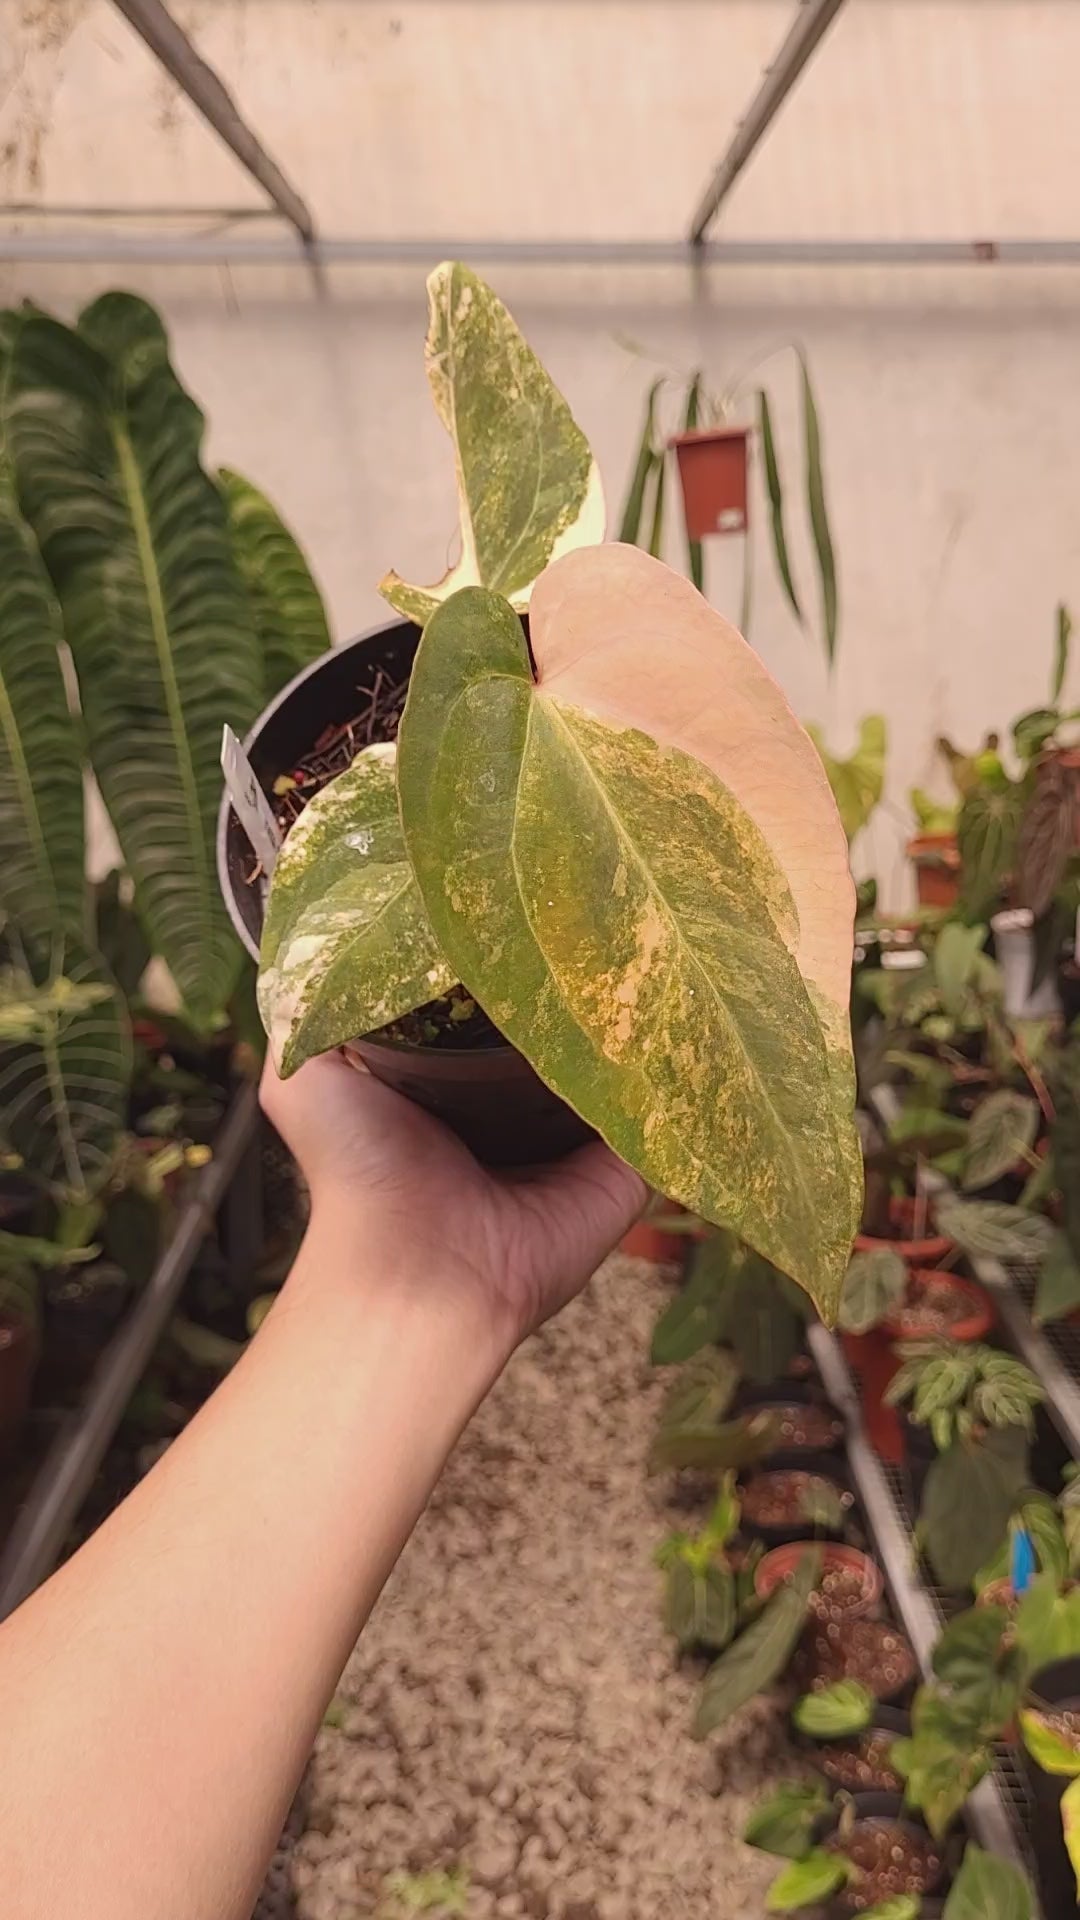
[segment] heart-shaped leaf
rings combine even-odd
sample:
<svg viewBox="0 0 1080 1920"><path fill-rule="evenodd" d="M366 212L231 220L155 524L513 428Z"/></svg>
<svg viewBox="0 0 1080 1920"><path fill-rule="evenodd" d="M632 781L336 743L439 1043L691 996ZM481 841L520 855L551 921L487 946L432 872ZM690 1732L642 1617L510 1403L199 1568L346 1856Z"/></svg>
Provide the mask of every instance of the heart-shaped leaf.
<svg viewBox="0 0 1080 1920"><path fill-rule="evenodd" d="M842 760L832 755L824 745L819 729L808 726L807 730L821 757L849 843L866 824L882 797L887 739L885 719L880 715L866 715L860 723L858 745L850 757Z"/></svg>
<svg viewBox="0 0 1080 1920"><path fill-rule="evenodd" d="M234 470L221 468L217 477L226 507L235 555L249 593L261 655L264 692L269 700L305 666L329 649L332 643L322 598L303 552L267 496Z"/></svg>
<svg viewBox="0 0 1080 1920"><path fill-rule="evenodd" d="M927 1476L919 1524L933 1569L944 1588L963 1589L972 1583L980 1567L996 1549L1005 1533L1016 1498L1028 1479L1025 1436L1012 1428L989 1432L981 1441L957 1440L934 1460Z"/></svg>
<svg viewBox="0 0 1080 1920"><path fill-rule="evenodd" d="M788 1859L798 1859L806 1855L815 1824L829 1807L829 1796L822 1782L816 1780L807 1782L785 1782L752 1810L742 1835L745 1843L768 1853Z"/></svg>
<svg viewBox="0 0 1080 1920"><path fill-rule="evenodd" d="M979 1102L972 1113L966 1143L962 1184L965 1191L972 1191L989 1185L1011 1170L1031 1147L1035 1138L1039 1111L1035 1101L1011 1089L1001 1088L992 1092Z"/></svg>
<svg viewBox="0 0 1080 1920"><path fill-rule="evenodd" d="M432 616L416 658L399 738L399 788L407 849L443 953L492 1019L549 1083L656 1187L717 1224L729 1225L833 1314L860 1209L862 1169L852 1117L853 1086L847 1013L853 897L843 832L816 753L752 651L688 583L638 549L610 545L569 554L547 570L531 598L530 647L509 604L479 589L465 590Z"/></svg>
<svg viewBox="0 0 1080 1920"><path fill-rule="evenodd" d="M534 580L554 557L573 548L603 541L606 514L599 470L569 408L493 290L463 264L443 262L428 278L429 324L425 355L428 378L437 413L453 441L460 517L461 557L440 582L428 588L409 585L392 571L380 584L380 591L399 613L423 626L435 607L463 586L477 584L496 590L520 608L527 605Z"/></svg>
<svg viewBox="0 0 1080 1920"><path fill-rule="evenodd" d="M869 1727L874 1705L873 1697L866 1688L856 1681L840 1680L815 1692L802 1696L793 1710L793 1721L799 1731L814 1739L829 1740L849 1737Z"/></svg>
<svg viewBox="0 0 1080 1920"><path fill-rule="evenodd" d="M953 1193L942 1193L935 1202L935 1218L940 1231L954 1240L972 1259L989 1258L1022 1268L1037 1267L1045 1257L1054 1239L1054 1226L1045 1217L1002 1202L966 1200Z"/></svg>
<svg viewBox="0 0 1080 1920"><path fill-rule="evenodd" d="M650 1356L653 1365L665 1365L687 1361L720 1337L726 1314L725 1294L733 1250L728 1235L716 1235L701 1244L694 1253L686 1283L660 1317L653 1331Z"/></svg>
<svg viewBox="0 0 1080 1920"><path fill-rule="evenodd" d="M1069 1240L1063 1232L1055 1231L1038 1276L1032 1312L1035 1322L1040 1325L1062 1317L1080 1307L1080 1264L1073 1253Z"/></svg>
<svg viewBox="0 0 1080 1920"><path fill-rule="evenodd" d="M787 1665L805 1622L810 1597L821 1575L822 1556L819 1548L806 1548L790 1581L776 1588L759 1616L744 1630L709 1671L700 1693L693 1728L694 1737L701 1738L712 1732L756 1694L771 1686Z"/></svg>
<svg viewBox="0 0 1080 1920"><path fill-rule="evenodd" d="M739 1381L739 1370L732 1354L724 1348L696 1357L681 1369L665 1400L659 1425L661 1432L671 1433L682 1429L705 1430L721 1422L729 1407Z"/></svg>
<svg viewBox="0 0 1080 1920"><path fill-rule="evenodd" d="M1080 1776L1080 1740L1054 1726L1051 1720L1038 1711L1029 1709L1022 1712L1019 1717L1024 1744L1040 1769L1048 1774L1075 1778Z"/></svg>
<svg viewBox="0 0 1080 1920"><path fill-rule="evenodd" d="M890 1311L899 1305L905 1294L908 1282L908 1269L902 1257L890 1246L857 1252L852 1258L845 1276L837 1316L838 1324L843 1331L855 1335L863 1335L879 1325Z"/></svg>
<svg viewBox="0 0 1080 1920"><path fill-rule="evenodd" d="M365 748L348 767L309 802L286 838L273 873L263 931L257 1000L279 1073L286 1077L311 1057L384 1026L415 1007L445 992L455 982L438 949L403 845L394 774L395 750L391 742Z"/></svg>
<svg viewBox="0 0 1080 1920"><path fill-rule="evenodd" d="M970 1842L966 1847L962 1864L945 1902L944 1920L1033 1920L1036 1910L1036 1903L1027 1877L1010 1863Z"/></svg>
<svg viewBox="0 0 1080 1920"><path fill-rule="evenodd" d="M850 1870L849 1864L841 1854L821 1848L815 1848L801 1859L791 1862L773 1881L766 1893L765 1910L770 1913L793 1911L805 1907L816 1906L847 1882Z"/></svg>
<svg viewBox="0 0 1080 1920"><path fill-rule="evenodd" d="M700 1648L719 1653L729 1644L735 1627L736 1605L735 1578L729 1569L716 1565L700 1568L693 1566L684 1558L676 1557L667 1570L665 1597L665 1624L683 1649Z"/></svg>

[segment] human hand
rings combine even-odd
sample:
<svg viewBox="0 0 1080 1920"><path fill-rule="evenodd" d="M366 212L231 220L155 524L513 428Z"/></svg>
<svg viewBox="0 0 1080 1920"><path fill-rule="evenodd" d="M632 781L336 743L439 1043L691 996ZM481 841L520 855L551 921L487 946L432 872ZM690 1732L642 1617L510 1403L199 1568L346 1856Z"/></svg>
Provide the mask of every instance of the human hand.
<svg viewBox="0 0 1080 1920"><path fill-rule="evenodd" d="M391 1284L401 1284L404 1267L409 1287L431 1288L444 1299L454 1294L480 1315L504 1358L518 1342L571 1299L645 1206L645 1182L599 1141L546 1168L493 1172L481 1166L448 1129L412 1102L333 1054L312 1061L283 1083L268 1059L260 1093L265 1112L295 1155L311 1191L313 1228L324 1244L355 1251L356 1266L377 1264Z"/></svg>

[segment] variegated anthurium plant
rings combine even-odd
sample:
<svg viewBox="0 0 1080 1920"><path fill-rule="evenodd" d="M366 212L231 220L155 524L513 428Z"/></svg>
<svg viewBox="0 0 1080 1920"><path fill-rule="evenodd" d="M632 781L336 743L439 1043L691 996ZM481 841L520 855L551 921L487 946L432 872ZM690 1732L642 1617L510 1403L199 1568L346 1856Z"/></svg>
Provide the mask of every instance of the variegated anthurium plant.
<svg viewBox="0 0 1080 1920"><path fill-rule="evenodd" d="M755 653L687 581L636 547L602 543L602 504L594 461L568 409L492 291L460 265L432 275L428 368L437 407L454 441L462 521L462 564L430 593L384 581L390 602L424 625L396 747L372 746L310 802L285 841L269 892L259 996L278 1068L287 1075L313 1055L388 1024L461 981L540 1076L656 1187L712 1222L728 1225L833 1311L862 1199L847 1011L854 899L844 834L819 756Z"/></svg>

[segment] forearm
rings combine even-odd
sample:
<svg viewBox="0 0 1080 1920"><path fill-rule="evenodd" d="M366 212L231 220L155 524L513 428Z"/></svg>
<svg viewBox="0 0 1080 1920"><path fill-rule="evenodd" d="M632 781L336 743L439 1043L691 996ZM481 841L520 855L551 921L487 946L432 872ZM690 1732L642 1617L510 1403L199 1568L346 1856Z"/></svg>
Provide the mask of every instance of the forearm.
<svg viewBox="0 0 1080 1920"><path fill-rule="evenodd" d="M456 1438L493 1376L500 1356L489 1333L424 1276L386 1270L392 1251L363 1261L383 1269L360 1280L362 1224L330 1215L316 1221L286 1288L248 1355L157 1467L89 1543L0 1632L0 1859L11 1920L248 1920L261 1875L337 1676Z"/></svg>

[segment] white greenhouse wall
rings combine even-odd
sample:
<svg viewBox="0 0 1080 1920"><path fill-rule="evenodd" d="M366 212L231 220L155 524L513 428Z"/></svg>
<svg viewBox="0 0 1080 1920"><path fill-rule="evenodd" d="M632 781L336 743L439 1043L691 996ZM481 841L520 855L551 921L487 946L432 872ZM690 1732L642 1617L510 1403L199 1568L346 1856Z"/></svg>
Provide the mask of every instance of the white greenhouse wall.
<svg viewBox="0 0 1080 1920"><path fill-rule="evenodd" d="M568 396L597 451L616 514L652 369L625 342L672 370L703 363L716 387L764 349L796 339L806 347L818 391L841 580L840 654L830 683L819 644L786 613L759 539L751 636L802 715L822 721L833 748L848 749L859 714L875 707L890 718L889 805L858 854L895 904L902 898L906 788L938 784L931 742L942 731L964 742L1045 696L1055 601L1080 599L1080 268L783 268L687 269L486 268ZM396 239L677 237L792 13L792 0L176 0L175 9L330 234ZM423 268L256 268L0 264L0 298L32 297L69 316L103 287L128 284L163 308L181 372L209 415L209 457L242 467L275 498L308 547L342 638L381 618L373 583L389 564L420 579L442 572L454 516L449 453L430 408L422 372ZM1065 0L851 0L734 193L716 232L727 237L1073 236L1080 161L1080 9ZM258 205L259 193L105 0L0 0L0 198L54 205ZM795 374L789 359L775 363L779 423L796 504ZM734 615L740 590L731 547L711 558L710 595ZM809 600L813 582L800 523L795 564ZM1067 690L1080 702L1080 661Z"/></svg>

